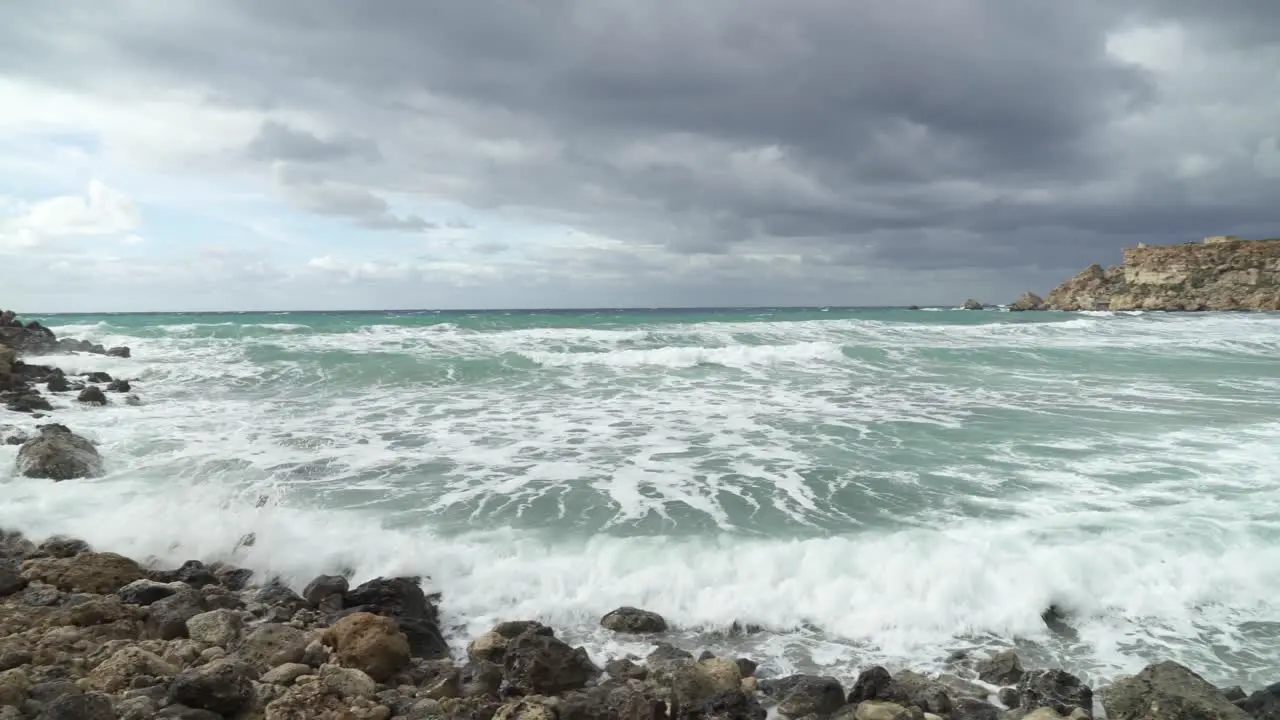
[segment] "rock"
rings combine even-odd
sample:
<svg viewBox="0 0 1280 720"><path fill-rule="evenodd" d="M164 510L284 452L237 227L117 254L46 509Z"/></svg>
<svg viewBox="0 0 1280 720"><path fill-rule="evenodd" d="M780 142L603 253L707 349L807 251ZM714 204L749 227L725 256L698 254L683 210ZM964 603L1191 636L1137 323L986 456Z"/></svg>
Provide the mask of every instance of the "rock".
<svg viewBox="0 0 1280 720"><path fill-rule="evenodd" d="M18 706L26 699L28 690L30 686L30 682L25 672L20 667L0 672L0 706Z"/></svg>
<svg viewBox="0 0 1280 720"><path fill-rule="evenodd" d="M193 560L184 563L178 569L153 571L149 573L150 579L163 583L182 582L194 589L200 589L209 585L219 584L219 578L207 567L199 561Z"/></svg>
<svg viewBox="0 0 1280 720"><path fill-rule="evenodd" d="M349 584L345 577L334 575L320 575L312 580L303 590L302 597L311 607L318 607L334 596L338 597L337 607L341 607L343 597L349 589Z"/></svg>
<svg viewBox="0 0 1280 720"><path fill-rule="evenodd" d="M136 562L119 554L88 552L69 558L39 558L26 561L20 566L23 577L30 581L39 581L63 590L103 594L114 593L126 585L143 577L143 572Z"/></svg>
<svg viewBox="0 0 1280 720"><path fill-rule="evenodd" d="M664 618L656 613L631 607L621 607L608 613L601 619L600 624L607 629L618 633L639 634L664 632L667 628L667 624Z"/></svg>
<svg viewBox="0 0 1280 720"><path fill-rule="evenodd" d="M949 714L953 706L946 687L938 682L915 672L904 670L893 676L892 691L899 702L919 708L925 712L941 715Z"/></svg>
<svg viewBox="0 0 1280 720"><path fill-rule="evenodd" d="M30 437L26 432L19 428L11 425L2 425L0 428L0 444L12 446L16 445L20 445L28 441Z"/></svg>
<svg viewBox="0 0 1280 720"><path fill-rule="evenodd" d="M424 681L419 690L419 696L437 700L441 700L463 696L463 686L461 673L455 668L451 666L444 669L434 676Z"/></svg>
<svg viewBox="0 0 1280 720"><path fill-rule="evenodd" d="M9 559L0 557L0 598L6 597L24 590L28 584L28 580L22 576L16 563Z"/></svg>
<svg viewBox="0 0 1280 720"><path fill-rule="evenodd" d="M385 681L409 663L410 651L408 640L399 630L395 621L386 617L363 612L346 616L331 627L327 634L342 665L362 670L377 681Z"/></svg>
<svg viewBox="0 0 1280 720"><path fill-rule="evenodd" d="M116 379L108 383L107 388L107 392L122 393L127 393L131 391L131 385L129 381L121 379Z"/></svg>
<svg viewBox="0 0 1280 720"><path fill-rule="evenodd" d="M223 720L223 715L203 709L191 708L184 705L172 705L158 712L154 717L161 719L176 720Z"/></svg>
<svg viewBox="0 0 1280 720"><path fill-rule="evenodd" d="M107 695L94 692L78 695L64 695L49 703L39 715L37 720L118 720Z"/></svg>
<svg viewBox="0 0 1280 720"><path fill-rule="evenodd" d="M229 716L252 707L255 695L251 678L256 674L247 665L232 659L222 659L181 673L172 683L169 690L171 701L193 708L206 710Z"/></svg>
<svg viewBox="0 0 1280 720"><path fill-rule="evenodd" d="M723 693L734 691L740 691L742 678L736 663L725 659L712 658L684 665L671 674L671 688L676 702L683 708L696 707Z"/></svg>
<svg viewBox="0 0 1280 720"><path fill-rule="evenodd" d="M110 383L113 379L111 375L105 372L98 371L84 374L88 381L94 383Z"/></svg>
<svg viewBox="0 0 1280 720"><path fill-rule="evenodd" d="M648 674L648 669L645 667L636 663L629 659L624 658L610 660L605 665L605 672L612 678L624 680L644 680Z"/></svg>
<svg viewBox="0 0 1280 720"><path fill-rule="evenodd" d="M129 347L125 346L118 346L107 349L105 354L112 357L125 358L131 358L131 351Z"/></svg>
<svg viewBox="0 0 1280 720"><path fill-rule="evenodd" d="M46 399L40 396L38 392L30 391L15 396L11 396L6 404L6 408L14 412L33 413L52 411L53 407Z"/></svg>
<svg viewBox="0 0 1280 720"><path fill-rule="evenodd" d="M898 704L886 701L869 700L858 703L854 710L853 716L854 720L923 720L924 716L920 710L912 710ZM844 717L843 714L836 717Z"/></svg>
<svg viewBox="0 0 1280 720"><path fill-rule="evenodd" d="M505 652L509 639L495 631L490 631L472 640L467 647L468 657L473 661L485 661L497 664L502 663Z"/></svg>
<svg viewBox="0 0 1280 720"><path fill-rule="evenodd" d="M541 694L552 695L581 688L600 673L582 648L573 648L554 637L527 632L511 640L504 653L503 666L504 677L507 683L525 694Z"/></svg>
<svg viewBox="0 0 1280 720"><path fill-rule="evenodd" d="M855 682L847 698L849 704L856 705L865 701L887 701L896 697L891 675L886 669L880 666L874 666L861 672Z"/></svg>
<svg viewBox="0 0 1280 720"><path fill-rule="evenodd" d="M32 557L45 557L68 558L73 557L79 553L92 551L90 546L82 540L56 535L45 540L38 545Z"/></svg>
<svg viewBox="0 0 1280 720"><path fill-rule="evenodd" d="M319 670L320 681L327 687L346 699L363 698L368 699L374 697L377 691L377 684L373 678L364 672L356 668L341 667L333 665L324 665Z"/></svg>
<svg viewBox="0 0 1280 720"><path fill-rule="evenodd" d="M186 622L187 634L192 640L209 645L228 647L238 639L243 628L243 621L239 614L233 611L225 609L219 609L201 613L191 617Z"/></svg>
<svg viewBox="0 0 1280 720"><path fill-rule="evenodd" d="M967 299L962 303L962 308L966 310L981 310L985 307L982 303L973 299Z"/></svg>
<svg viewBox="0 0 1280 720"><path fill-rule="evenodd" d="M309 640L301 630L290 626L276 623L268 623L260 626L248 634L241 643L237 652L261 672L283 664L300 662L304 656Z"/></svg>
<svg viewBox="0 0 1280 720"><path fill-rule="evenodd" d="M1250 720L1250 714L1235 705L1216 687L1188 668L1172 661L1149 665L1136 675L1118 680L1101 692L1101 702L1109 720Z"/></svg>
<svg viewBox="0 0 1280 720"><path fill-rule="evenodd" d="M177 587L143 578L132 582L120 588L117 593L123 602L143 606L148 606L164 598L170 597L178 591Z"/></svg>
<svg viewBox="0 0 1280 720"><path fill-rule="evenodd" d="M1016 708L1018 705L1018 692L1016 687L1001 688L997 694L999 701L1008 708Z"/></svg>
<svg viewBox="0 0 1280 720"><path fill-rule="evenodd" d="M77 401L85 404L100 405L104 405L108 404L108 399L99 387L90 385L81 391L77 397Z"/></svg>
<svg viewBox="0 0 1280 720"><path fill-rule="evenodd" d="M87 677L88 687L94 690L112 693L134 686L135 680L139 678L168 679L178 674L179 668L165 661L158 656L134 645L129 645L117 651L92 670ZM150 684L158 684L159 680Z"/></svg>
<svg viewBox="0 0 1280 720"><path fill-rule="evenodd" d="M845 692L839 681L832 677L802 676L787 678L785 694L779 697L778 712L786 718L801 718L808 715L815 715L825 717L833 713L845 704Z"/></svg>
<svg viewBox="0 0 1280 720"><path fill-rule="evenodd" d="M1235 702L1236 705L1257 720L1280 720L1280 683L1275 683Z"/></svg>
<svg viewBox="0 0 1280 720"><path fill-rule="evenodd" d="M305 664L299 663L286 663L276 667L264 674L260 679L263 683L286 685L293 683L296 679L311 672L311 667Z"/></svg>
<svg viewBox="0 0 1280 720"><path fill-rule="evenodd" d="M23 443L19 449L17 460L17 472L26 477L51 479L56 481L99 476L103 471L101 457L92 442L72 432L64 426L57 424L40 426L40 435Z"/></svg>
<svg viewBox="0 0 1280 720"><path fill-rule="evenodd" d="M1093 264L1052 291L1046 299L1046 304L1056 310L1089 310L1109 308L1113 297L1125 288L1125 273L1123 268L1115 265L1104 270L1099 264Z"/></svg>
<svg viewBox="0 0 1280 720"><path fill-rule="evenodd" d="M355 720L348 705L337 694L319 681L295 686L267 705L264 714L264 720Z"/></svg>
<svg viewBox="0 0 1280 720"><path fill-rule="evenodd" d="M59 373L51 376L46 382L46 389L51 392L65 392L69 391L73 388L65 375Z"/></svg>
<svg viewBox="0 0 1280 720"><path fill-rule="evenodd" d="M419 578L407 577L384 578L380 577L362 584L347 593L344 599L344 608L358 608L363 611L391 617L423 618L437 621L438 617L434 606L429 603L419 584Z"/></svg>
<svg viewBox="0 0 1280 720"><path fill-rule="evenodd" d="M170 640L188 637L188 621L206 611L202 597L189 588L168 597L160 599L149 606L149 612L146 622L147 636L163 640Z"/></svg>
<svg viewBox="0 0 1280 720"><path fill-rule="evenodd" d="M1049 309L1048 305L1043 298L1032 292L1027 291L1017 300L1008 306L1010 311L1036 311Z"/></svg>
<svg viewBox="0 0 1280 720"><path fill-rule="evenodd" d="M1019 706L1025 708L1037 708L1050 707L1060 714L1068 715L1076 708L1082 708L1091 714L1093 706L1093 694L1091 688L1077 677L1059 669L1033 671L1025 674L1018 686Z"/></svg>
<svg viewBox="0 0 1280 720"><path fill-rule="evenodd" d="M1021 720L1067 720L1066 716L1059 713L1052 707L1043 707L1034 710L1022 716Z"/></svg>
<svg viewBox="0 0 1280 720"><path fill-rule="evenodd" d="M286 620L290 618L298 611L307 607L306 601L291 589L280 583L272 582L257 590L253 597L254 602L279 610L281 612L273 613L274 618L280 620Z"/></svg>
<svg viewBox="0 0 1280 720"><path fill-rule="evenodd" d="M953 699L949 716L950 720L999 720L1001 713L1001 709L981 699L972 697L959 697Z"/></svg>
<svg viewBox="0 0 1280 720"><path fill-rule="evenodd" d="M1024 671L1020 658L1014 650L1005 650L980 661L974 666L980 680L991 684L1001 686L1016 685L1023 677Z"/></svg>
<svg viewBox="0 0 1280 720"><path fill-rule="evenodd" d="M141 399L135 394L130 394L125 397L126 404L130 406L138 406L142 405Z"/></svg>
<svg viewBox="0 0 1280 720"><path fill-rule="evenodd" d="M555 710L539 700L526 698L502 705L494 715L492 720L557 720L557 715Z"/></svg>

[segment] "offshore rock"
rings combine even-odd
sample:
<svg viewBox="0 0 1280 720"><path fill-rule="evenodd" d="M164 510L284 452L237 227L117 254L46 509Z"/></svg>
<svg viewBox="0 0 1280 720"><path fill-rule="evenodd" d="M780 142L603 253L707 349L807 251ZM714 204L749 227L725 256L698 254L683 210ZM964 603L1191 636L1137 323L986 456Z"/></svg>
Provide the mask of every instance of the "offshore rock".
<svg viewBox="0 0 1280 720"><path fill-rule="evenodd" d="M603 616L600 625L612 631L620 633L639 634L663 632L667 629L667 624L664 618L656 613L632 607L621 607Z"/></svg>
<svg viewBox="0 0 1280 720"><path fill-rule="evenodd" d="M41 425L39 435L24 442L19 449L16 463L19 474L32 478L48 478L56 481L99 476L103 471L102 460L96 448L91 441L73 433L65 426L58 424Z"/></svg>
<svg viewBox="0 0 1280 720"><path fill-rule="evenodd" d="M1049 306L1043 298L1033 292L1027 291L1017 300L1009 305L1008 309L1011 311L1033 311L1048 310Z"/></svg>

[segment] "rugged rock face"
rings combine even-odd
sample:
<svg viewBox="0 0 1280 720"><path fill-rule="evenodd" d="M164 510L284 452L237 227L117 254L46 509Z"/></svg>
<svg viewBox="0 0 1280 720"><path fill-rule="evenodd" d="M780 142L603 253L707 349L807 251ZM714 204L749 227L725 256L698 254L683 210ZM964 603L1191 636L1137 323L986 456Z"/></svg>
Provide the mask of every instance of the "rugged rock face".
<svg viewBox="0 0 1280 720"><path fill-rule="evenodd" d="M1045 300L1035 293L1028 291L1023 294L1018 300L1008 306L1010 311L1022 311L1045 310L1049 307Z"/></svg>
<svg viewBox="0 0 1280 720"><path fill-rule="evenodd" d="M1049 308L1063 310L1280 310L1280 240L1241 240L1227 237L1176 245L1131 247L1123 250L1123 265L1104 268L1092 265L1051 292L1046 301Z"/></svg>

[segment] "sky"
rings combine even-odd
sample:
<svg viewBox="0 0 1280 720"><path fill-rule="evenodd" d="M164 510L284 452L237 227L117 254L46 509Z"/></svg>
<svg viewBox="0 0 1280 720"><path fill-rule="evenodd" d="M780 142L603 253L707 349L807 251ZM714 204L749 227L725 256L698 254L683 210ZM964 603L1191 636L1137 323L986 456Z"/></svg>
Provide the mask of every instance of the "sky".
<svg viewBox="0 0 1280 720"><path fill-rule="evenodd" d="M1114 264L1128 244L1191 241L1209 234L1280 237L1280 3L1273 0L1042 0L650 0L384 0L364 4L345 0L40 0L6 0L0 31L0 305L30 312L784 305L957 304L965 298L1007 303L1027 289L1043 293L1090 263Z"/></svg>

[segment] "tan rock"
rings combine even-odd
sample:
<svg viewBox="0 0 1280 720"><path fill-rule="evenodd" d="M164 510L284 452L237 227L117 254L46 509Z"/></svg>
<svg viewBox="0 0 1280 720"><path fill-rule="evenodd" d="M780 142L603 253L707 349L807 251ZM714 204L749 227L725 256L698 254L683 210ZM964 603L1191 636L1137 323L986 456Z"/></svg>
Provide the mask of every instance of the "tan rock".
<svg viewBox="0 0 1280 720"><path fill-rule="evenodd" d="M326 664L319 669L320 682L330 690L347 699L363 698L368 699L373 698L377 691L377 684L369 675L358 669Z"/></svg>
<svg viewBox="0 0 1280 720"><path fill-rule="evenodd" d="M114 693L129 687L134 678L141 676L162 677L175 677L181 670L154 654L135 646L128 646L121 649L93 669L87 677L87 684L91 689L109 693Z"/></svg>
<svg viewBox="0 0 1280 720"><path fill-rule="evenodd" d="M305 633L297 628L277 623L268 623L257 628L247 635L239 645L237 652L262 672L285 663L300 662L304 656L309 641Z"/></svg>
<svg viewBox="0 0 1280 720"><path fill-rule="evenodd" d="M482 660L498 664L502 663L503 655L509 642L507 638L493 630L474 639L467 647L468 657L473 661Z"/></svg>
<svg viewBox="0 0 1280 720"><path fill-rule="evenodd" d="M1065 720L1063 716L1057 712L1054 708L1048 707L1041 707L1023 716L1022 720Z"/></svg>
<svg viewBox="0 0 1280 720"><path fill-rule="evenodd" d="M923 720L925 714L917 709L910 709L895 703L883 701L863 701L858 704L853 714L854 720Z"/></svg>
<svg viewBox="0 0 1280 720"><path fill-rule="evenodd" d="M261 676L261 682L271 684L277 684L286 685L291 684L300 677L310 673L311 669L308 665L300 663L285 663L269 671Z"/></svg>
<svg viewBox="0 0 1280 720"><path fill-rule="evenodd" d="M360 612L344 617L331 627L328 633L340 664L361 670L377 681L385 681L408 664L410 659L410 647L407 639L392 619L369 613Z"/></svg>
<svg viewBox="0 0 1280 720"><path fill-rule="evenodd" d="M143 578L144 572L135 561L114 553L88 552L69 558L41 558L29 560L23 563L21 573L26 580L43 582L64 591L75 591L99 594L109 594L134 581Z"/></svg>
<svg viewBox="0 0 1280 720"><path fill-rule="evenodd" d="M18 706L25 700L30 683L28 677L19 667L0 672L0 706Z"/></svg>
<svg viewBox="0 0 1280 720"><path fill-rule="evenodd" d="M353 714L348 704L329 688L322 683L307 683L295 686L268 704L264 712L264 720L353 720Z"/></svg>
<svg viewBox="0 0 1280 720"><path fill-rule="evenodd" d="M541 698L526 698L519 701L506 703L493 715L493 720L556 720L557 715L554 709L543 703Z"/></svg>

